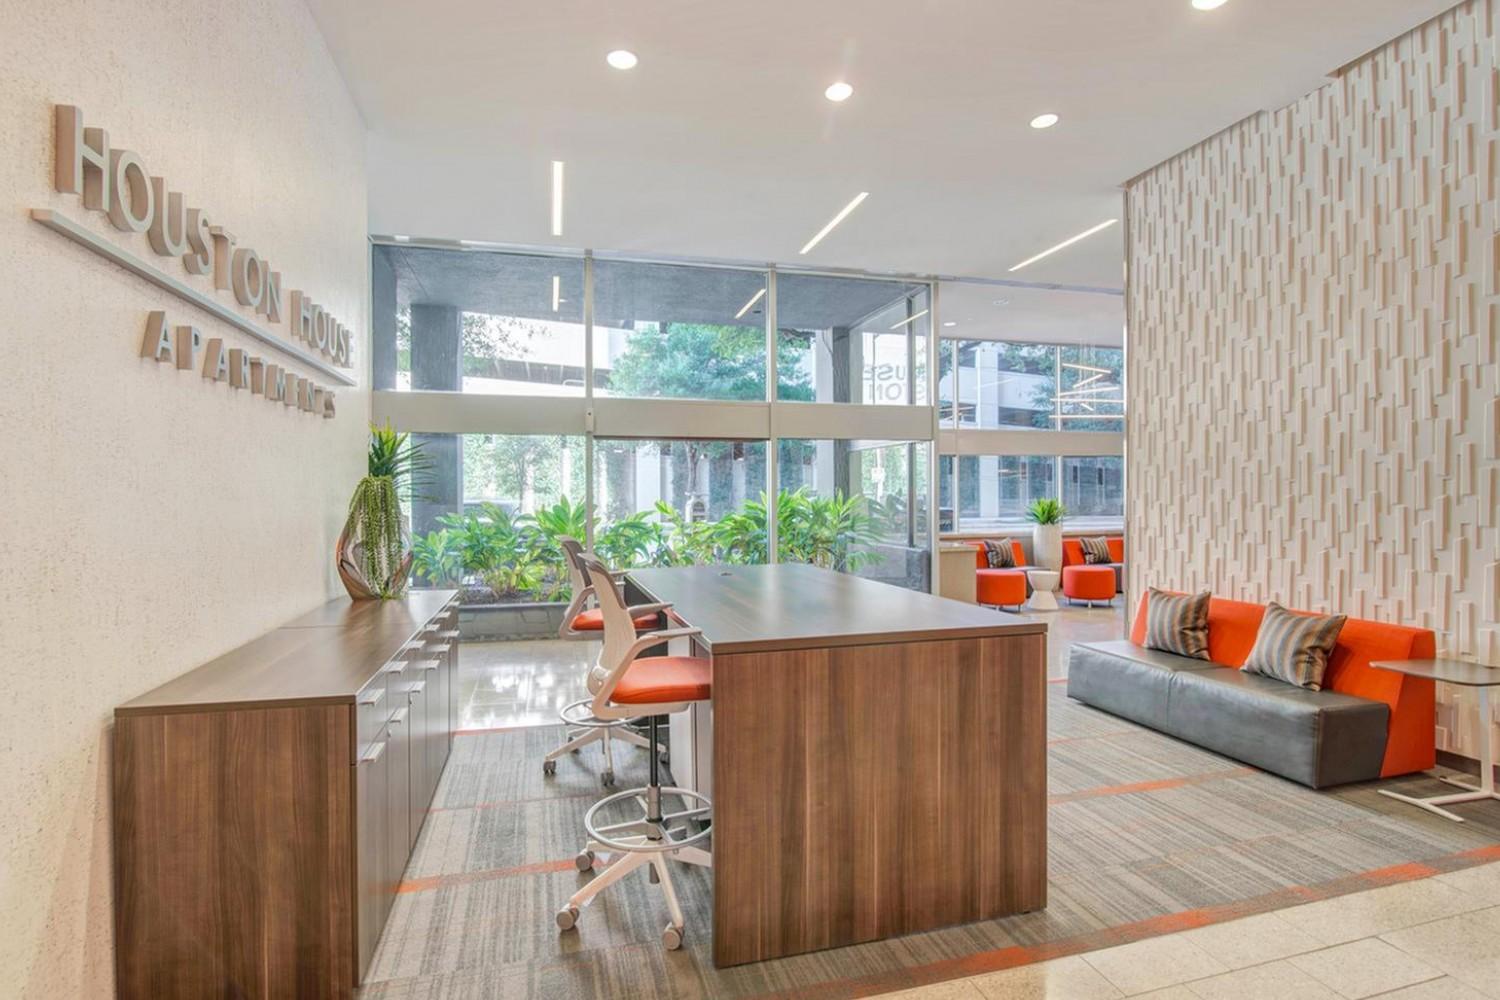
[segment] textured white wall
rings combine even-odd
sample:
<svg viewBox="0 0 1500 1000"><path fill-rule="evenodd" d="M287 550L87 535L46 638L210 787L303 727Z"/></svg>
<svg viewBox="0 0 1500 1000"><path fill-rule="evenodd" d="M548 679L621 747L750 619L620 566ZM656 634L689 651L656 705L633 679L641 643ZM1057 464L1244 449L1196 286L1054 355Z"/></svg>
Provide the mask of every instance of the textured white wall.
<svg viewBox="0 0 1500 1000"><path fill-rule="evenodd" d="M125 237L74 198L51 193L53 103L72 103L146 164L281 269L287 288L304 288L356 330L356 371L367 368L366 199L363 126L302 0L0 1L0 457L0 620L6 648L6 682L0 708L0 993L7 997L112 996L108 727L113 706L240 643L339 591L330 553L349 493L361 470L368 394L343 388L336 420L321 420L137 357L147 310L159 309L235 346L257 347L231 329L29 220L31 207L54 207L182 277L178 263L152 255L144 237Z"/></svg>
<svg viewBox="0 0 1500 1000"><path fill-rule="evenodd" d="M1210 589L1222 595L1426 626L1437 631L1441 650L1500 664L1500 127L1499 0L1471 0L1348 67L1336 80L1279 112L1254 116L1146 173L1127 186L1130 593L1152 585ZM1483 731L1467 692L1439 689L1439 747L1474 755Z"/></svg>

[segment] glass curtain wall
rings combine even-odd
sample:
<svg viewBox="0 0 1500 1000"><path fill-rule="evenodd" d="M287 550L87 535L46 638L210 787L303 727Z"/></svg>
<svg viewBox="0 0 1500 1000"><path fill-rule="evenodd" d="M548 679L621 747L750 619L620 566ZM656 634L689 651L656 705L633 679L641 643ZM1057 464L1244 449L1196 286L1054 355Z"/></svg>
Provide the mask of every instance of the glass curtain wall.
<svg viewBox="0 0 1500 1000"><path fill-rule="evenodd" d="M450 433L427 395L407 427L432 463L431 474L407 505L420 579L463 586L468 601L550 601L567 597L558 536L591 537L602 556L621 566L767 562L769 537L778 536L777 559L807 561L924 590L930 586L932 442L916 407L932 405L928 378L932 291L927 282L475 249L377 244L372 253L374 388L399 393L448 393L502 397L450 420L487 433ZM723 436L747 411L690 410L679 433L660 434L680 413L659 408L679 401L761 407L766 413L783 403L911 406L914 435L901 441ZM843 410L829 429L855 430L858 418ZM776 353L774 399L769 390L771 336ZM591 400L610 400L608 411L592 409ZM639 413L651 430L631 425Z"/></svg>
<svg viewBox="0 0 1500 1000"><path fill-rule="evenodd" d="M1124 431L1123 352L1120 348L991 341L945 340L940 372L940 413L945 422L952 422L956 408L957 424L960 428Z"/></svg>

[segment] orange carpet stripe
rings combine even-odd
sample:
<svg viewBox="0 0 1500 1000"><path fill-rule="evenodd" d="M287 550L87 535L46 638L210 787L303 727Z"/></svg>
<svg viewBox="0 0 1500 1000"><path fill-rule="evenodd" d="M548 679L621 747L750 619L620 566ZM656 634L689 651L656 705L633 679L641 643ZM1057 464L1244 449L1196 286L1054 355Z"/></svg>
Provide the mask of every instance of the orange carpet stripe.
<svg viewBox="0 0 1500 1000"><path fill-rule="evenodd" d="M576 799L598 799L601 793L597 791L589 791L566 794L542 796L507 800L488 800L478 803L440 807L434 806L428 810L433 813L456 812L471 810L486 810L508 806L523 805L545 802L555 802Z"/></svg>
<svg viewBox="0 0 1500 1000"><path fill-rule="evenodd" d="M1158 791L1257 773L1254 768L1242 767L1173 778L1100 787L1049 796L1049 805L1100 797Z"/></svg>
<svg viewBox="0 0 1500 1000"><path fill-rule="evenodd" d="M504 869L490 869L476 872L442 875L403 880L397 887L397 893L408 893L428 891L453 885L459 885L534 874L545 874L575 869L575 862L572 858L541 862Z"/></svg>

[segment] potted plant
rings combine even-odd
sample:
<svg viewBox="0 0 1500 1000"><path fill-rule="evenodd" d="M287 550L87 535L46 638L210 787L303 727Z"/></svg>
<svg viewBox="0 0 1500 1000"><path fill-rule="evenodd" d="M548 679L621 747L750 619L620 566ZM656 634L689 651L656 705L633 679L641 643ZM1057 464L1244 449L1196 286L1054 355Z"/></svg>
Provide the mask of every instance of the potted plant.
<svg viewBox="0 0 1500 1000"><path fill-rule="evenodd" d="M1036 564L1044 569L1057 572L1062 568L1062 522L1068 514L1059 500L1052 498L1043 498L1033 501L1026 511L1027 520L1033 522L1033 557Z"/></svg>
<svg viewBox="0 0 1500 1000"><path fill-rule="evenodd" d="M367 461L367 475L356 485L345 524L336 546L336 562L342 582L354 599L388 599L400 596L406 587L412 563L400 498L401 493L424 484L430 462L407 433L397 433L388 422L383 428L372 425Z"/></svg>

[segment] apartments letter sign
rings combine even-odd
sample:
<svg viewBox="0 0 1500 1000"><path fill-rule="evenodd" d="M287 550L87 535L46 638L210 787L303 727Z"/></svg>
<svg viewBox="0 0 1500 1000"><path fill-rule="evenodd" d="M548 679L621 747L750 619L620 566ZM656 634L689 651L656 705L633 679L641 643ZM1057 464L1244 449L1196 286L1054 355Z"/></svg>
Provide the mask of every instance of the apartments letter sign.
<svg viewBox="0 0 1500 1000"><path fill-rule="evenodd" d="M112 149L106 130L84 126L81 110L71 105L56 106L55 190L81 196L85 208L104 213L120 232L145 234L156 255L177 258L187 275L210 279L222 302L53 212L37 210L33 218L229 323L269 347L338 382L353 386L355 380L337 369L351 369L352 332L302 290L283 291L282 277L254 248L239 245L235 236L196 207L187 207L181 194L170 189L164 178L150 175L140 156L128 149ZM220 338L206 338L192 325L171 326L164 311L152 311L148 317L140 355L185 370L199 370L204 377L294 408L333 417L334 392L261 356L226 346ZM289 327L286 336L276 336L260 323ZM230 296L240 309L226 304Z"/></svg>

